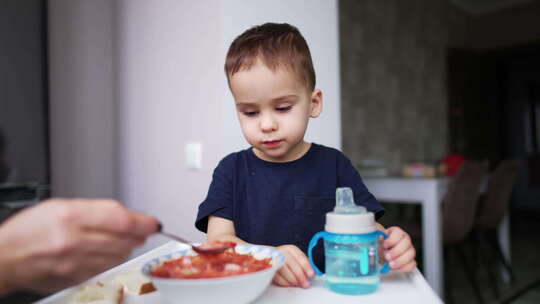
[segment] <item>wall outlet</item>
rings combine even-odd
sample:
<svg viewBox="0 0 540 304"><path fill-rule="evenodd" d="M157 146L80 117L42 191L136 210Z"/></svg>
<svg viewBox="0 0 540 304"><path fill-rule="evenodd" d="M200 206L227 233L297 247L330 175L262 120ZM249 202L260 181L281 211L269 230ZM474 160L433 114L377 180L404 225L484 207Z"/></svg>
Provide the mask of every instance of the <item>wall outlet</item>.
<svg viewBox="0 0 540 304"><path fill-rule="evenodd" d="M202 144L198 142L188 142L185 147L185 149L186 165L188 169L196 170L200 170L202 167Z"/></svg>

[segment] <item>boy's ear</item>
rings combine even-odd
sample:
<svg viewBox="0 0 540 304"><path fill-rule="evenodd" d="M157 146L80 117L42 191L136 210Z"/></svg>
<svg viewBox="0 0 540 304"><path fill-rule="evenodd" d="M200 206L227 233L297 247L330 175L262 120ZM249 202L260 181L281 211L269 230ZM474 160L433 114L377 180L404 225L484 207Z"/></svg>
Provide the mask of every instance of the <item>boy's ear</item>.
<svg viewBox="0 0 540 304"><path fill-rule="evenodd" d="M311 97L310 112L310 117L315 118L319 116L322 111L323 103L323 99L322 92L319 90L314 90L312 93Z"/></svg>

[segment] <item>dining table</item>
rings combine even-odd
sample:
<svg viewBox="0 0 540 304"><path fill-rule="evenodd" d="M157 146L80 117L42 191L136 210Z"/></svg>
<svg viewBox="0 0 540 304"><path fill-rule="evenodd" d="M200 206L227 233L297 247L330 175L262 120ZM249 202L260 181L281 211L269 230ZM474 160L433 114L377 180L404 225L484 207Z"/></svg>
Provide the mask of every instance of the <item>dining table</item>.
<svg viewBox="0 0 540 304"><path fill-rule="evenodd" d="M365 304L374 303L428 303L432 304L443 303L439 297L429 285L421 273L416 269L410 272L392 272L381 276L381 282L379 288L376 292L365 295L344 295L335 293L326 288L324 282L324 276L312 279L311 286L307 288L291 287L285 288L270 284L262 294L252 304L289 304L337 303L344 304L361 303ZM82 285L98 281L107 281L119 274L140 270L145 263L155 258L189 248L187 245L174 241L170 241L143 254L98 275L79 285L67 288L37 302L37 304L69 304L74 292ZM123 304L149 304L168 303L158 290L147 294L139 295L126 292ZM177 303L190 303L189 299L177 299ZM103 301L96 301L91 304L107 304Z"/></svg>
<svg viewBox="0 0 540 304"><path fill-rule="evenodd" d="M364 183L370 192L381 202L413 204L420 204L422 208L421 215L422 227L423 261L423 271L427 281L437 294L442 297L444 294L444 274L442 228L442 218L441 209L443 199L447 192L450 181L448 177L426 178L390 177L369 177L363 179ZM509 262L510 260L510 232L509 217L507 214L499 226L498 236L503 252ZM488 176L486 180L479 189L480 194L485 192ZM503 279L507 279L506 273L502 273Z"/></svg>

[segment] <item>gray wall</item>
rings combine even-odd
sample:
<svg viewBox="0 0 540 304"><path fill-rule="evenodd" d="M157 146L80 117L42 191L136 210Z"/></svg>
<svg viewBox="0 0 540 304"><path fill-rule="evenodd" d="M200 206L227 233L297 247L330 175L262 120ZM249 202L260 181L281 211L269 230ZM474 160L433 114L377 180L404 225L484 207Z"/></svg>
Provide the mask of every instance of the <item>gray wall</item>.
<svg viewBox="0 0 540 304"><path fill-rule="evenodd" d="M339 4L340 22L342 117L343 151L357 164L363 159L379 159L384 161L393 173L399 172L403 163L418 160L437 160L447 153L447 108L445 53L448 37L447 12L448 5L446 1L440 0L401 1L397 0L387 1L370 0L360 1L341 0Z"/></svg>
<svg viewBox="0 0 540 304"><path fill-rule="evenodd" d="M116 197L115 161L116 141L113 64L114 60L113 45L113 20L114 4L108 0L82 1L49 0L49 9L50 128L51 174L51 187L53 196L73 197Z"/></svg>

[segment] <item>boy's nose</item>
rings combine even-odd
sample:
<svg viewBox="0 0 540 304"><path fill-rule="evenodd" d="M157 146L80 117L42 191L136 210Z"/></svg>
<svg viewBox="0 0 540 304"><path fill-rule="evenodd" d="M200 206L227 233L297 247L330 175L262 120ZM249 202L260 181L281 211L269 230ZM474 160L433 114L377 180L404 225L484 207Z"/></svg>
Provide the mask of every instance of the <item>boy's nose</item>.
<svg viewBox="0 0 540 304"><path fill-rule="evenodd" d="M274 119L273 120L271 116L266 116L261 118L260 127L263 132L266 133L275 131L277 128L277 124Z"/></svg>

